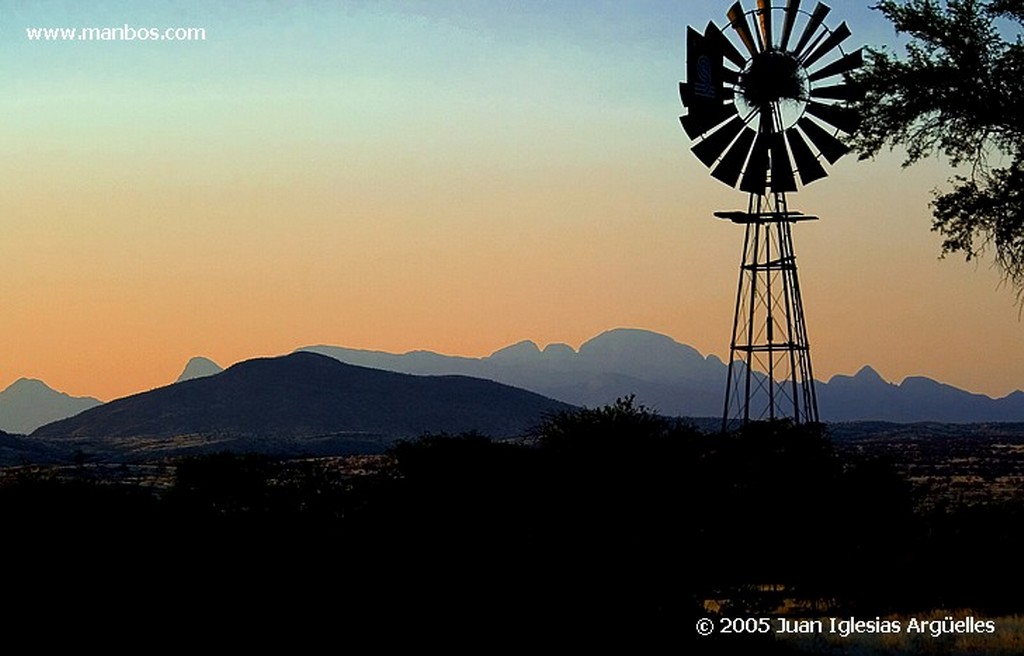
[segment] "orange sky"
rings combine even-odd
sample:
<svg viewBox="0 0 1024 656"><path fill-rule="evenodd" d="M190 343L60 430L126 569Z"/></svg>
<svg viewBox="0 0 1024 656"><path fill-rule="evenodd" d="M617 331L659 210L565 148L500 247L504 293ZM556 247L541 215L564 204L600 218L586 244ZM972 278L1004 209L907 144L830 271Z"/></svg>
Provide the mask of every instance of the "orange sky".
<svg viewBox="0 0 1024 656"><path fill-rule="evenodd" d="M421 348L451 354L484 355L518 340L578 344L611 327L654 329L706 352L726 356L742 230L710 217L714 210L740 208L744 196L710 179L679 127L675 84L684 74L684 25L709 19L694 9L649 2L628 17L612 16L584 33L550 26L551 33L408 14L400 10L339 13L325 19L298 12L253 25L228 12L144 16L159 25L186 16L211 28L211 40L199 44L31 44L12 29L3 55L13 75L0 76L5 119L0 212L5 230L1 242L0 388L20 377L36 377L65 392L108 399L171 382L192 355L207 355L223 365L316 343L399 351ZM843 159L829 178L797 193L790 206L823 218L794 230L816 377L826 379L870 363L891 381L918 374L999 396L1024 386L1024 335L1013 296L988 264L937 259L940 239L929 231L928 194L950 174L938 161L903 171L895 154L867 164ZM312 26L322 20L347 33L324 40ZM65 20L83 21L83 9L69 4Z"/></svg>

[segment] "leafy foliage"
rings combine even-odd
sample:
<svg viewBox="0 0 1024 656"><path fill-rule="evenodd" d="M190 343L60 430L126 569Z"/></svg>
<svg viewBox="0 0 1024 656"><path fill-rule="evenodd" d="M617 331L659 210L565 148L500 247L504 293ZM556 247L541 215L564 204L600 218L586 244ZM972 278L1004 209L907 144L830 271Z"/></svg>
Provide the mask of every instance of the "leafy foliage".
<svg viewBox="0 0 1024 656"><path fill-rule="evenodd" d="M898 32L910 38L904 59L885 49L868 49L867 65L856 77L866 91L859 108L864 119L853 144L862 159L872 157L885 147L903 146L907 153L904 167L933 155L943 156L969 173L951 178L952 191L935 193L932 229L943 236L942 254L962 253L969 261L991 247L1004 276L1018 291L1018 299L1024 301L1024 106L1024 44L1019 33L1024 22L1024 0L903 0L882 0L874 7L886 15ZM1003 36L1016 32L1011 40Z"/></svg>
<svg viewBox="0 0 1024 656"><path fill-rule="evenodd" d="M542 446L551 451L577 451L581 449L592 451L601 445L621 449L623 436L628 436L635 447L665 435L673 430L672 424L635 400L635 396L631 395L617 400L612 404L596 408L586 408L550 413L532 431L532 435Z"/></svg>

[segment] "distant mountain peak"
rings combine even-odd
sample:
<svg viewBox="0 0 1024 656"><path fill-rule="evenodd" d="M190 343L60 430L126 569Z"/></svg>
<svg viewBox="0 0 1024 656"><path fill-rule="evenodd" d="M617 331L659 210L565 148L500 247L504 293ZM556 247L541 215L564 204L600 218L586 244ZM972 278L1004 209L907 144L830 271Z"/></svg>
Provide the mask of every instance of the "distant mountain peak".
<svg viewBox="0 0 1024 656"><path fill-rule="evenodd" d="M201 356L197 356L190 359L176 381L179 382L216 375L224 369L211 359Z"/></svg>
<svg viewBox="0 0 1024 656"><path fill-rule="evenodd" d="M524 340L496 351L489 356L491 359L504 360L530 358L534 358L540 355L541 351L537 344L531 340Z"/></svg>
<svg viewBox="0 0 1024 656"><path fill-rule="evenodd" d="M543 350L543 355L550 357L571 357L577 355L577 351L567 344L561 343L550 343Z"/></svg>
<svg viewBox="0 0 1024 656"><path fill-rule="evenodd" d="M869 365L865 365L853 376L856 380L864 382L880 382L887 383L875 369Z"/></svg>
<svg viewBox="0 0 1024 656"><path fill-rule="evenodd" d="M47 423L72 416L90 408L101 404L100 400L89 397L74 397L64 392L55 390L39 379L27 378L19 378L0 393L0 430L11 433L26 434Z"/></svg>
<svg viewBox="0 0 1024 656"><path fill-rule="evenodd" d="M618 328L606 331L582 344L579 349L579 362L590 369L625 375L640 379L663 381L678 380L682 377L691 381L706 380L711 377L718 381L721 375L719 362L706 360L702 354L692 347L681 343L669 336L647 330L632 328Z"/></svg>
<svg viewBox="0 0 1024 656"><path fill-rule="evenodd" d="M56 392L44 382L38 379L21 377L9 385L3 392L19 392L32 390L37 391L47 390L52 392Z"/></svg>
<svg viewBox="0 0 1024 656"><path fill-rule="evenodd" d="M677 344L676 340L666 335L645 329L624 327L620 327L606 330L584 343L587 343L607 341L611 339L628 339L632 341L638 341L643 340L661 343L670 343Z"/></svg>
<svg viewBox="0 0 1024 656"><path fill-rule="evenodd" d="M580 354L627 352L627 353L670 351L688 356L697 356L703 361L704 357L695 349L677 341L670 336L644 329L630 328L617 328L605 331L582 344L579 350Z"/></svg>
<svg viewBox="0 0 1024 656"><path fill-rule="evenodd" d="M67 393L53 389L43 381L39 379L22 377L15 381L0 393L9 398L14 398L18 397L27 398L78 399L80 398L100 402L89 397L74 397Z"/></svg>

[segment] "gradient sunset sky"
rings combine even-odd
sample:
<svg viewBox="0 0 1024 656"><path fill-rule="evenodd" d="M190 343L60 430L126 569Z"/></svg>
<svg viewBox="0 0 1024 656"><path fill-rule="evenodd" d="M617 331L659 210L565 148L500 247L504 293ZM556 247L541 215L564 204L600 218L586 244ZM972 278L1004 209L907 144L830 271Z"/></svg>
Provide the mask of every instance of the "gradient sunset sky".
<svg viewBox="0 0 1024 656"><path fill-rule="evenodd" d="M0 184L0 389L20 377L38 377L59 390L106 400L172 382L190 356L207 355L222 365L318 343L401 352L415 348L476 357L523 339L577 345L605 330L625 326L657 330L704 352L726 357L743 230L713 218L712 211L744 207L745 195L711 179L679 127L678 81L684 78L686 25L723 24L728 2L656 1L186 2L16 2L0 1L0 97L4 154ZM889 381L920 374L997 397L1024 386L1024 329L1012 294L988 261L938 260L940 237L930 232L929 195L951 172L937 160L902 171L897 152L867 163L845 158L823 179L791 197L790 207L823 217L794 231L816 378L824 379L871 364ZM205 42L32 42L24 31L31 27L140 27L203 27ZM828 23L849 22L855 44L897 43L890 25L866 3L835 2Z"/></svg>

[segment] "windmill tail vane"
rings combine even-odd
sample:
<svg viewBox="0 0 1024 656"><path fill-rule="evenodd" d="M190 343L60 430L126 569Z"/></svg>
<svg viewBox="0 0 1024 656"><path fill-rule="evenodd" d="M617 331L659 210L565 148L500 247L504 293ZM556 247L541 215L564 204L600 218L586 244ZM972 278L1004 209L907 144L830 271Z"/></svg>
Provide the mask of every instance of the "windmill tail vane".
<svg viewBox="0 0 1024 656"><path fill-rule="evenodd" d="M727 11L724 29L710 21L702 32L688 27L686 81L679 84L680 97L686 111L679 121L693 143L691 149L715 179L748 194L747 211L715 212L717 216L746 227L733 325L722 430L754 420L789 418L799 423L819 421L808 342L791 233L792 223L816 218L789 210L786 194L821 179L849 149L842 138L858 129L859 115L849 104L864 97L862 89L849 75L864 64L862 48L847 52L843 46L852 34L845 21L832 29L826 23L831 8L818 1L810 11L802 10L800 0L789 0L777 6L769 0L757 0L756 8L747 10L737 1Z"/></svg>

